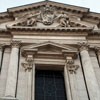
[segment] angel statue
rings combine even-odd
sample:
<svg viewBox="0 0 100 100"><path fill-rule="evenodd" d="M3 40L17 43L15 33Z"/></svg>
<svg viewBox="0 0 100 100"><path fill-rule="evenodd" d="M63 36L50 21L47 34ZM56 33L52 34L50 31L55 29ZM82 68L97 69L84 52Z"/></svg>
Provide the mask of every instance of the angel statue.
<svg viewBox="0 0 100 100"><path fill-rule="evenodd" d="M59 25L62 27L66 27L70 26L70 23L68 15L62 12L63 13L59 14L57 18L59 22Z"/></svg>

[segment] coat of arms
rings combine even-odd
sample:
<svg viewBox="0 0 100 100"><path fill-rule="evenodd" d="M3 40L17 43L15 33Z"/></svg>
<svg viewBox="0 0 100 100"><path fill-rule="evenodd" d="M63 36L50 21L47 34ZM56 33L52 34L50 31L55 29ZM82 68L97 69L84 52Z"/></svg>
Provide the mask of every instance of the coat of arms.
<svg viewBox="0 0 100 100"><path fill-rule="evenodd" d="M54 21L55 15L54 8L53 8L48 5L46 5L46 7L41 8L41 14L40 14L43 24L47 25L51 25Z"/></svg>

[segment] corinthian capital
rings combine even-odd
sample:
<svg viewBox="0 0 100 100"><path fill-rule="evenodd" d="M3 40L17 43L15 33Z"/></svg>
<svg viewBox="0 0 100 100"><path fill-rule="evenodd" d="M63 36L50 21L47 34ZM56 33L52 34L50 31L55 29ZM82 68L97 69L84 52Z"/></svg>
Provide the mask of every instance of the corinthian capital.
<svg viewBox="0 0 100 100"><path fill-rule="evenodd" d="M96 53L100 55L100 47L97 46L93 47L95 48Z"/></svg>
<svg viewBox="0 0 100 100"><path fill-rule="evenodd" d="M12 48L19 48L21 43L21 41L19 41L13 40L15 41L11 41L11 44Z"/></svg>
<svg viewBox="0 0 100 100"><path fill-rule="evenodd" d="M88 50L89 46L88 43L84 42L80 43L78 43L79 47L80 52L81 51L86 50Z"/></svg>
<svg viewBox="0 0 100 100"><path fill-rule="evenodd" d="M1 51L6 44L0 44L0 49Z"/></svg>

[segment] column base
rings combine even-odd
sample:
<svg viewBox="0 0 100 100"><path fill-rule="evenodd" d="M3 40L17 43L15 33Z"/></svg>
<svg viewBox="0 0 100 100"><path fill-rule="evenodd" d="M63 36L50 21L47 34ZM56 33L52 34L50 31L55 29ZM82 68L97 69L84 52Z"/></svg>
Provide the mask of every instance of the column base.
<svg viewBox="0 0 100 100"><path fill-rule="evenodd" d="M0 100L18 100L18 99L10 97L1 97Z"/></svg>

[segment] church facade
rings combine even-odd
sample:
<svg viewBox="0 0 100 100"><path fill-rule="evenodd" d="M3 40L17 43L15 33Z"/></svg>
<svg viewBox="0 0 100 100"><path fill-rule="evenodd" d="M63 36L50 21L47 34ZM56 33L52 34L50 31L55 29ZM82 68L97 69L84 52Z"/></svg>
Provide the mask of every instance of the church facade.
<svg viewBox="0 0 100 100"><path fill-rule="evenodd" d="M44 1L31 4L7 9L8 12L0 13L0 100L100 100L100 13L96 13L92 12L87 8L70 5L60 3L51 1Z"/></svg>

